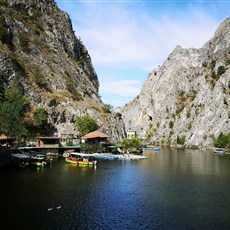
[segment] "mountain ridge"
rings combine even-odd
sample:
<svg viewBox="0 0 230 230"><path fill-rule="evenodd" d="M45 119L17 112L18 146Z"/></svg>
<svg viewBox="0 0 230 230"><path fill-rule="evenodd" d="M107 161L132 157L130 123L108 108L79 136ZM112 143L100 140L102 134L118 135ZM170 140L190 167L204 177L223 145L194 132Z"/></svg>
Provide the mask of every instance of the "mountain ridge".
<svg viewBox="0 0 230 230"><path fill-rule="evenodd" d="M4 95L5 91L14 87L18 88L29 100L32 108L31 115L32 117L34 108L44 108L48 111L49 117L49 123L53 124L58 133L66 132L77 135L79 134L74 124L75 118L83 115L88 114L96 119L101 130L107 133L112 137L119 138L124 135L123 125L122 120L117 118L115 114L105 111L103 103L99 94L99 80L92 64L90 55L80 38L75 35L69 15L58 8L54 0L3 0L0 5L0 14L1 12L0 24L0 97Z"/></svg>
<svg viewBox="0 0 230 230"><path fill-rule="evenodd" d="M151 71L143 85L139 95L132 101L120 109L125 124L126 130L135 130L141 138L154 142L173 145L178 143L178 139L184 138L184 144L189 147L207 148L213 146L215 140L221 132L225 133L229 133L230 127L230 114L229 107L230 99L229 95L230 81L230 54L229 50L230 32L230 18L226 18L217 29L213 37L208 41L199 49L192 48L184 49L178 44L159 69Z"/></svg>

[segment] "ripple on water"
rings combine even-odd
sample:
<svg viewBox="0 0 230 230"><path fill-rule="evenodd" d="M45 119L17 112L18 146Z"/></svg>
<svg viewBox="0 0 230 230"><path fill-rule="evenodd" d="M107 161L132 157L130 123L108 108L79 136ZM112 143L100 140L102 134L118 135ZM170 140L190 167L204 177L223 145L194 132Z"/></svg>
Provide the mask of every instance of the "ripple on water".
<svg viewBox="0 0 230 230"><path fill-rule="evenodd" d="M165 150L163 148L159 154L150 155L149 159L136 161L99 161L96 170L91 168L80 168L65 164L62 160L56 162L50 167L38 172L32 169L16 171L10 170L0 174L1 186L0 195L6 198L1 200L1 220L0 225L1 229L15 229L16 222L18 229L61 229L123 229L224 229L230 229L230 221L229 217L230 209L230 186L229 182L230 172L230 158L219 158L202 152ZM50 212L47 208L53 208ZM58 205L62 208L57 209Z"/></svg>

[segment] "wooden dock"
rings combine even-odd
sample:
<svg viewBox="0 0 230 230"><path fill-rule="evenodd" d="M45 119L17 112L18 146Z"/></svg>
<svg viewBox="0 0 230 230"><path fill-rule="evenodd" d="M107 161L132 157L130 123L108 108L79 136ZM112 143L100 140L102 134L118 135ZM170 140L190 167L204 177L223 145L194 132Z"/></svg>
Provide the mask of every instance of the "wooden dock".
<svg viewBox="0 0 230 230"><path fill-rule="evenodd" d="M73 150L75 152L80 152L80 147L78 146L69 146L53 147L47 147L49 146L45 147L46 146L42 147L30 147L24 146L26 147L18 147L17 149L25 152L32 151L40 151L45 153L46 154L54 154L63 155L64 152L68 150Z"/></svg>

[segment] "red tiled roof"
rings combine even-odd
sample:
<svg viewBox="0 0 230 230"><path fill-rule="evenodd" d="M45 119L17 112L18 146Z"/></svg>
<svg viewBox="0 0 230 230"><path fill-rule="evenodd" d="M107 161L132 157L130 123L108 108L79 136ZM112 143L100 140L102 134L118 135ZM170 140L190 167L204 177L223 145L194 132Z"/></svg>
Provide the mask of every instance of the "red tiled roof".
<svg viewBox="0 0 230 230"><path fill-rule="evenodd" d="M87 134L81 137L83 139L100 138L108 138L109 136L108 135L103 133L99 131L94 131L92 132Z"/></svg>

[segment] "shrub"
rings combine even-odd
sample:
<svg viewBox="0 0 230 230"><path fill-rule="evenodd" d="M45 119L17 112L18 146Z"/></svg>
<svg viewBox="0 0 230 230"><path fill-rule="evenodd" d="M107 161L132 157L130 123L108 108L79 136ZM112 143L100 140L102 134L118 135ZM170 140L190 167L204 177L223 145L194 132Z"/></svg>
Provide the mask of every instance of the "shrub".
<svg viewBox="0 0 230 230"><path fill-rule="evenodd" d="M2 43L10 44L12 41L12 37L8 32L8 27L6 22L4 16L1 15L0 18L0 39Z"/></svg>
<svg viewBox="0 0 230 230"><path fill-rule="evenodd" d="M177 136L177 144L182 145L184 145L186 136L182 135L183 136Z"/></svg>
<svg viewBox="0 0 230 230"><path fill-rule="evenodd" d="M226 69L224 66L219 66L217 71L217 75L220 76L225 73Z"/></svg>
<svg viewBox="0 0 230 230"><path fill-rule="evenodd" d="M176 110L176 114L178 115L183 111L184 107L183 103L182 105L178 105L177 109Z"/></svg>
<svg viewBox="0 0 230 230"><path fill-rule="evenodd" d="M0 24L0 40L4 43L6 43L7 39L7 34L8 36L7 29L7 28Z"/></svg>
<svg viewBox="0 0 230 230"><path fill-rule="evenodd" d="M174 123L171 121L170 120L169 125L169 126L171 130L174 126Z"/></svg>
<svg viewBox="0 0 230 230"><path fill-rule="evenodd" d="M81 150L86 153L88 153L97 152L95 148L97 147L94 145L95 146L87 144L82 144L81 146Z"/></svg>
<svg viewBox="0 0 230 230"><path fill-rule="evenodd" d="M111 111L113 108L113 106L109 104L104 104L104 106L102 108L105 113L111 113Z"/></svg>
<svg viewBox="0 0 230 230"><path fill-rule="evenodd" d="M46 87L47 85L43 77L41 69L39 66L35 66L33 70L35 82L41 87Z"/></svg>
<svg viewBox="0 0 230 230"><path fill-rule="evenodd" d="M136 136L134 136L130 138L123 138L121 142L120 143L121 146L125 148L140 148L141 146L141 140Z"/></svg>
<svg viewBox="0 0 230 230"><path fill-rule="evenodd" d="M197 92L196 90L192 90L190 96L191 96L191 100L194 100L196 98Z"/></svg>
<svg viewBox="0 0 230 230"><path fill-rule="evenodd" d="M172 130L170 130L169 135L170 138L174 133Z"/></svg>
<svg viewBox="0 0 230 230"><path fill-rule="evenodd" d="M23 51L28 52L30 51L29 44L29 40L27 36L23 34L20 34L19 37L19 44L21 47Z"/></svg>
<svg viewBox="0 0 230 230"><path fill-rule="evenodd" d="M221 132L218 137L215 141L214 146L218 148L227 148L225 147L230 146L230 134L224 134Z"/></svg>
<svg viewBox="0 0 230 230"><path fill-rule="evenodd" d="M210 64L211 69L214 70L216 64L216 60L212 60Z"/></svg>
<svg viewBox="0 0 230 230"><path fill-rule="evenodd" d="M212 78L215 79L217 78L217 76L214 70L212 70L211 75Z"/></svg>
<svg viewBox="0 0 230 230"><path fill-rule="evenodd" d="M212 89L215 87L216 82L213 78L210 83L211 83Z"/></svg>
<svg viewBox="0 0 230 230"><path fill-rule="evenodd" d="M203 67L207 67L207 62L205 60L202 64Z"/></svg>
<svg viewBox="0 0 230 230"><path fill-rule="evenodd" d="M82 98L81 94L79 93L75 85L74 84L73 80L70 78L70 75L65 81L66 86L67 90L71 93L73 98L76 100L81 100Z"/></svg>

